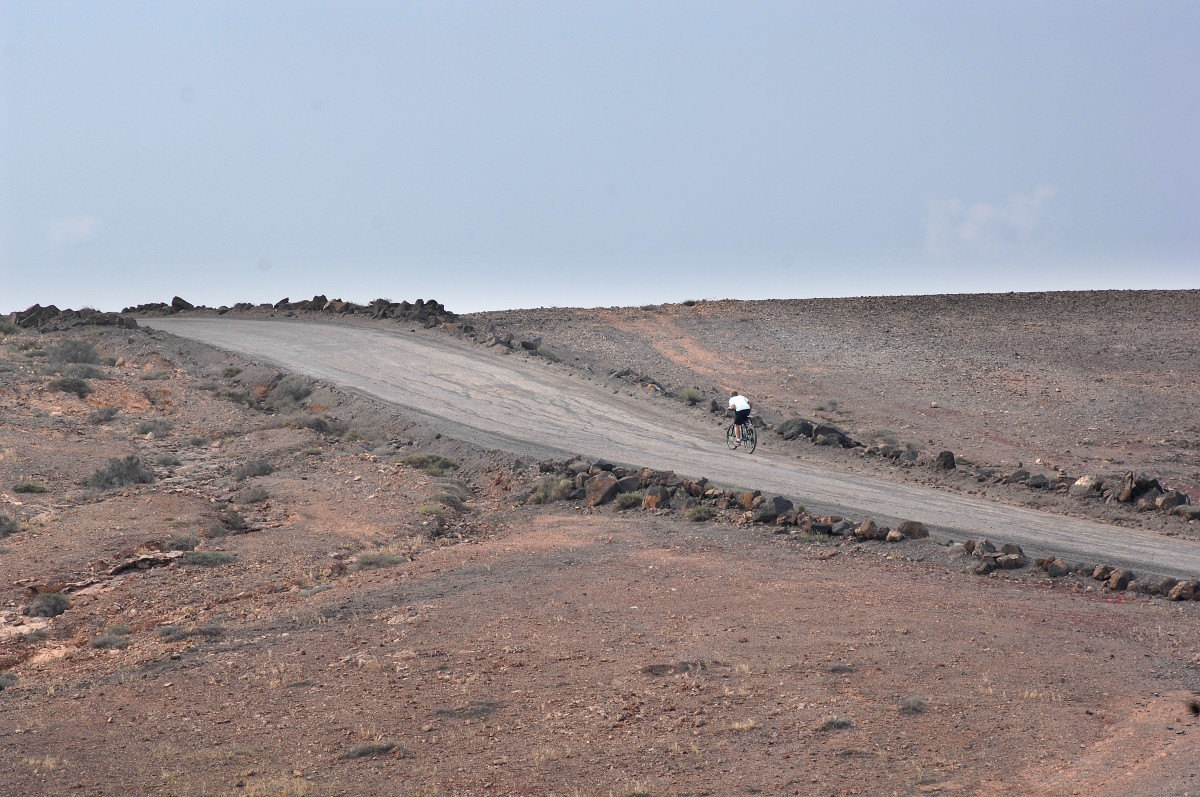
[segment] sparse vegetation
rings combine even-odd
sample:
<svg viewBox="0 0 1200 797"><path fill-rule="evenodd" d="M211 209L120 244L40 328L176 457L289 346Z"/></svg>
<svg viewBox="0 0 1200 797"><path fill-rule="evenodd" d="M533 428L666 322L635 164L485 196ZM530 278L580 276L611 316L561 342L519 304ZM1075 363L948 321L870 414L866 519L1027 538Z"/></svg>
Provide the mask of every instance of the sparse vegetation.
<svg viewBox="0 0 1200 797"><path fill-rule="evenodd" d="M618 494L613 501L617 510L623 510L636 507L640 507L644 499L644 493L639 491L632 491Z"/></svg>
<svg viewBox="0 0 1200 797"><path fill-rule="evenodd" d="M348 428L346 424L322 414L303 414L290 417L280 425L294 428L309 429L324 434L331 434L337 436L345 434Z"/></svg>
<svg viewBox="0 0 1200 797"><path fill-rule="evenodd" d="M81 399L94 392L93 388L89 385L87 381L78 377L59 377L51 380L47 386L54 391L74 394Z"/></svg>
<svg viewBox="0 0 1200 797"><path fill-rule="evenodd" d="M443 476L450 471L459 469L459 463L452 458L436 454L426 453L414 453L401 458L400 462L406 465L420 470L428 475L435 476Z"/></svg>
<svg viewBox="0 0 1200 797"><path fill-rule="evenodd" d="M62 372L63 376L85 379L97 379L105 377L103 372L95 366L90 364L76 363L71 363L62 368Z"/></svg>
<svg viewBox="0 0 1200 797"><path fill-rule="evenodd" d="M222 369L222 376L225 378L230 379L235 377L241 373L242 369L237 366L230 365Z"/></svg>
<svg viewBox="0 0 1200 797"><path fill-rule="evenodd" d="M171 372L163 370L156 370L152 371L144 371L139 374L139 379L145 381L161 381L169 379L171 375Z"/></svg>
<svg viewBox="0 0 1200 797"><path fill-rule="evenodd" d="M237 503L246 504L260 503L269 499L270 495L268 489L257 485L241 491L235 496Z"/></svg>
<svg viewBox="0 0 1200 797"><path fill-rule="evenodd" d="M14 673L8 672L0 674L0 690L10 688L16 685L18 679Z"/></svg>
<svg viewBox="0 0 1200 797"><path fill-rule="evenodd" d="M836 730L842 730L850 728L853 724L850 720L837 715L832 715L824 718L819 725L819 730L825 732Z"/></svg>
<svg viewBox="0 0 1200 797"><path fill-rule="evenodd" d="M117 407L104 407L91 412L87 417L87 421L94 425L101 425L107 423L115 418L118 413Z"/></svg>
<svg viewBox="0 0 1200 797"><path fill-rule="evenodd" d="M704 394L697 388L694 387L685 389L681 394L681 397L691 405L695 405L704 398Z"/></svg>
<svg viewBox="0 0 1200 797"><path fill-rule="evenodd" d="M434 496L434 500L448 508L452 509L457 512L461 512L465 511L466 507L462 499L456 495L449 493L441 493Z"/></svg>
<svg viewBox="0 0 1200 797"><path fill-rule="evenodd" d="M381 550L362 553L357 558L357 568L362 569L373 569L390 567L410 561L410 557L403 553L396 551L383 549Z"/></svg>
<svg viewBox="0 0 1200 797"><path fill-rule="evenodd" d="M715 510L710 506L701 504L688 509L686 513L687 519L694 522L704 522L712 519L715 515Z"/></svg>
<svg viewBox="0 0 1200 797"><path fill-rule="evenodd" d="M277 407L285 408L298 406L300 402L311 394L312 388L305 379L295 376L288 376L281 380L268 392L268 401Z"/></svg>
<svg viewBox="0 0 1200 797"><path fill-rule="evenodd" d="M535 504L543 504L563 500L568 497L575 487L572 480L552 475L548 475L541 478L534 487L529 498L529 502Z"/></svg>
<svg viewBox="0 0 1200 797"><path fill-rule="evenodd" d="M902 700L899 707L900 713L907 715L915 715L923 713L926 708L926 703L923 697L919 695L911 695Z"/></svg>
<svg viewBox="0 0 1200 797"><path fill-rule="evenodd" d="M0 334L7 335L20 333L20 327L5 319L0 319Z"/></svg>
<svg viewBox="0 0 1200 797"><path fill-rule="evenodd" d="M122 649L128 647L129 643L128 637L129 629L124 626L114 626L102 634L90 640L89 647L100 649Z"/></svg>
<svg viewBox="0 0 1200 797"><path fill-rule="evenodd" d="M323 453L323 449L316 447L308 447L303 449L300 453L306 456L318 456Z"/></svg>
<svg viewBox="0 0 1200 797"><path fill-rule="evenodd" d="M52 592L46 592L37 594L32 601L24 607L23 612L26 616L41 617L56 617L66 612L70 607L72 602L70 596L64 594Z"/></svg>
<svg viewBox="0 0 1200 797"><path fill-rule="evenodd" d="M392 742L383 741L381 742L369 742L357 745L342 755L341 758L346 759L353 759L367 757L389 753L396 749L397 745Z"/></svg>
<svg viewBox="0 0 1200 797"><path fill-rule="evenodd" d="M19 531L20 527L19 523L15 520L4 514L0 514L0 540Z"/></svg>
<svg viewBox="0 0 1200 797"><path fill-rule="evenodd" d="M275 472L275 467L270 463L264 460L255 460L244 464L237 469L234 474L235 479L240 481L249 478L269 475Z"/></svg>
<svg viewBox="0 0 1200 797"><path fill-rule="evenodd" d="M172 426L170 422L160 419L148 419L138 423L135 428L136 432L140 435L152 434L156 438L164 437L171 430Z"/></svg>
<svg viewBox="0 0 1200 797"><path fill-rule="evenodd" d="M99 353L94 346L84 341L72 339L65 339L49 347L46 351L47 356L52 362L61 363L78 363L98 365L101 361Z"/></svg>
<svg viewBox="0 0 1200 797"><path fill-rule="evenodd" d="M209 443L208 439L202 436L190 436L185 441L186 444L193 447L198 447L207 445Z"/></svg>
<svg viewBox="0 0 1200 797"><path fill-rule="evenodd" d="M166 538L162 544L163 551L191 551L195 550L200 541L197 537L189 535L179 535Z"/></svg>
<svg viewBox="0 0 1200 797"><path fill-rule="evenodd" d="M177 560L180 564L192 566L215 567L233 562L236 558L235 554L223 551L189 551Z"/></svg>
<svg viewBox="0 0 1200 797"><path fill-rule="evenodd" d="M165 641L172 642L181 641L193 637L216 638L224 634L224 629L221 625L214 623L194 627L189 629L174 625L160 626L155 632Z"/></svg>
<svg viewBox="0 0 1200 797"><path fill-rule="evenodd" d="M219 512L216 520L209 524L203 535L210 538L225 536L231 534L246 532L250 528L244 518L234 508L227 507Z"/></svg>
<svg viewBox="0 0 1200 797"><path fill-rule="evenodd" d="M417 510L418 514L435 517L440 520L444 518L444 508L442 504L438 503L428 503L420 506Z"/></svg>
<svg viewBox="0 0 1200 797"><path fill-rule="evenodd" d="M181 461L177 456L167 453L169 454L161 454L156 456L155 459L156 464L167 467L173 467L181 465Z"/></svg>
<svg viewBox="0 0 1200 797"><path fill-rule="evenodd" d="M29 481L23 481L14 485L13 489L15 493L37 494L46 493L49 488L45 485L37 482Z"/></svg>
<svg viewBox="0 0 1200 797"><path fill-rule="evenodd" d="M132 484L145 483L152 483L155 479L153 472L146 468L139 457L131 454L122 459L116 458L110 459L105 466L96 470L88 480L87 486L98 489L111 489Z"/></svg>
<svg viewBox="0 0 1200 797"><path fill-rule="evenodd" d="M682 306L692 307L699 303L699 300L691 299L687 299L682 302Z"/></svg>
<svg viewBox="0 0 1200 797"><path fill-rule="evenodd" d="M553 362L562 362L562 357L558 353L544 346L539 346L533 353L538 356Z"/></svg>

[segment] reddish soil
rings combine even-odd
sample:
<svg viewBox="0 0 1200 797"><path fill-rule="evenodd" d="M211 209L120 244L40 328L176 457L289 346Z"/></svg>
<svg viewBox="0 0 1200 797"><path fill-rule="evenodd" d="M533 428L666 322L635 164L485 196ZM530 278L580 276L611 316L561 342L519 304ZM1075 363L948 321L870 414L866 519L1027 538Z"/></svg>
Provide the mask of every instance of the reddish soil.
<svg viewBox="0 0 1200 797"><path fill-rule="evenodd" d="M844 544L745 526L734 512L697 524L677 513L524 502L539 467L438 437L407 418L326 385L296 400L275 370L161 334L84 328L70 333L0 335L0 511L16 528L0 541L0 792L23 795L496 795L1200 794L1200 605L1099 590L1089 578L1050 579L1032 569L981 577L932 543ZM1052 463L1074 471L1144 469L1178 485L1200 485L1195 400L1197 293L1010 296L782 303L703 302L693 307L523 311L471 319L541 336L567 362L595 373L633 366L674 391L695 384L714 397L736 381L771 423L792 415L827 416L858 436L875 429L933 452L948 447L981 464ZM115 365L97 365L85 399L53 389L52 345L67 337L88 341ZM914 480L936 479L922 463L906 468L797 441L795 454ZM87 482L113 458L133 454L155 473L154 482L103 489ZM1059 496L1047 505L1192 535L1186 522L1110 505L1076 508ZM942 477L947 489L986 490L993 499L1031 501L1026 491L959 477ZM69 595L70 608L52 619L23 614L41 592ZM413 452L451 457L458 466L436 476L419 470ZM141 555L146 568L119 569Z"/></svg>

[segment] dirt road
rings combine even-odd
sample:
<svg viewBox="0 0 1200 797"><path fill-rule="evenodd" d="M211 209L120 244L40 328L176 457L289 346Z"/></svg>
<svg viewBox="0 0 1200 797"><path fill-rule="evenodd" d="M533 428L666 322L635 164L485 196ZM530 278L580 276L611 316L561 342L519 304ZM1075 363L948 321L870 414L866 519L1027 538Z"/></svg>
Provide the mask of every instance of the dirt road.
<svg viewBox="0 0 1200 797"><path fill-rule="evenodd" d="M771 453L769 440L752 456L727 451L714 428L697 429L693 417L681 418L676 404L636 402L604 383L587 381L559 367L526 364L524 360L421 333L390 331L304 321L207 318L187 319L144 319L145 325L279 364L283 368L353 389L406 409L444 434L489 448L546 458L577 454L707 478L717 483L784 495L820 510L892 521L911 518L926 523L936 538L984 537L1020 543L1030 556L1059 555L1069 560L1102 561L1130 567L1138 572L1185 577L1200 575L1200 547L1193 542L978 500L938 491L823 470Z"/></svg>

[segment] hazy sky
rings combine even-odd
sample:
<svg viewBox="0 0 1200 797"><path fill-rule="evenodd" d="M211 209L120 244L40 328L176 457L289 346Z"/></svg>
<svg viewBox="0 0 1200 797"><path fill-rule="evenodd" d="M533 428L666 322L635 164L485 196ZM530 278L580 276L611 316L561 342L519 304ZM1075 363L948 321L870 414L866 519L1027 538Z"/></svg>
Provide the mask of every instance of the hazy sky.
<svg viewBox="0 0 1200 797"><path fill-rule="evenodd" d="M455 311L550 305L633 305L703 298L766 298L1057 289L1200 288L1200 2L1154 0L1055 2L945 0L792 2L326 2L239 0L233 2L1 0L0 10L0 312L41 304L108 309L180 296L210 305L330 296L353 300L437 298Z"/></svg>

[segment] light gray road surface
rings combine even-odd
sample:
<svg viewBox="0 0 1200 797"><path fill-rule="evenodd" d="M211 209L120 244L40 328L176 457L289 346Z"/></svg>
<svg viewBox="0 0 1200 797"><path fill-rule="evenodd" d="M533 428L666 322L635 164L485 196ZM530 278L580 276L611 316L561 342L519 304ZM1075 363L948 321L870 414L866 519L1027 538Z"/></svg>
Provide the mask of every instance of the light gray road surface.
<svg viewBox="0 0 1200 797"><path fill-rule="evenodd" d="M980 538L1019 543L1030 556L1058 555L1070 561L1106 562L1129 567L1139 573L1192 577L1200 576L1200 544L1147 531L1127 529L969 498L951 493L826 470L771 452L770 434L763 434L755 455L729 451L715 428L697 428L694 415L681 413L674 403L637 401L613 390L612 384L594 383L549 367L433 335L310 321L154 318L142 324L262 360L381 399L451 437L498 450L550 458L576 454L665 470L726 485L783 495L825 512L872 517L891 524L903 519L922 520L937 538Z"/></svg>

